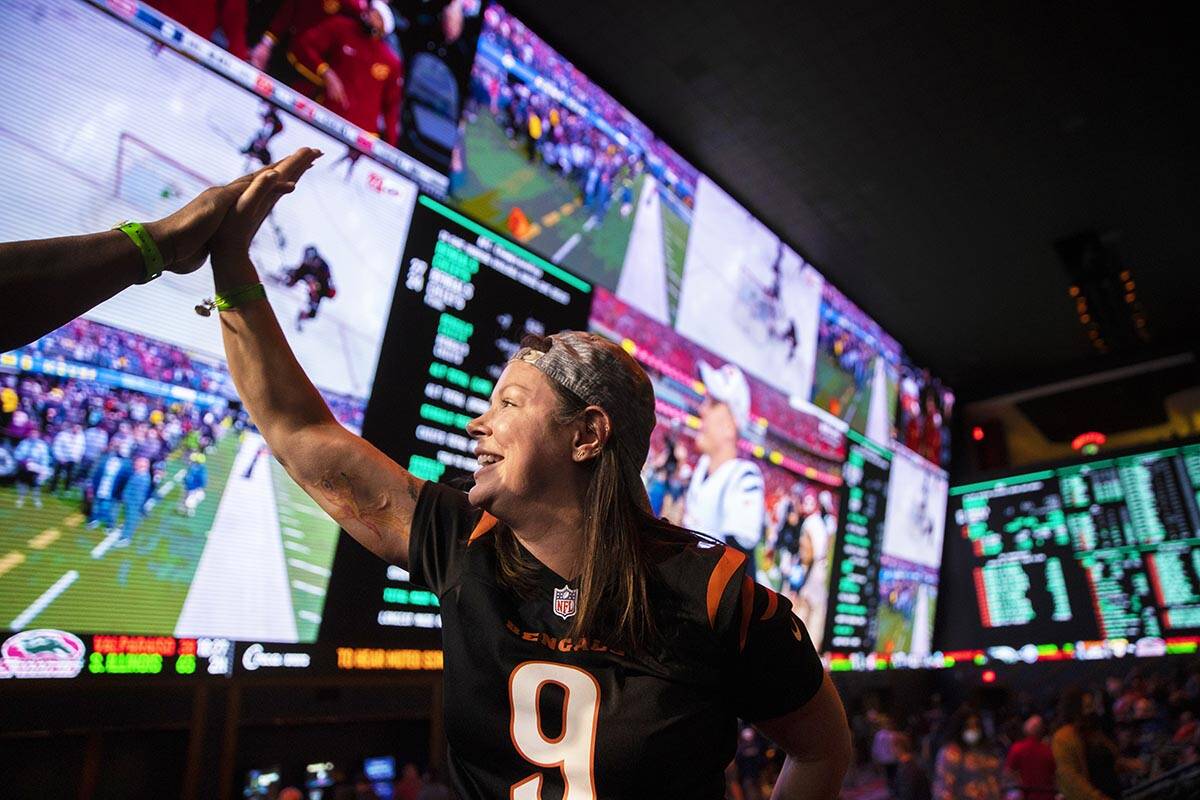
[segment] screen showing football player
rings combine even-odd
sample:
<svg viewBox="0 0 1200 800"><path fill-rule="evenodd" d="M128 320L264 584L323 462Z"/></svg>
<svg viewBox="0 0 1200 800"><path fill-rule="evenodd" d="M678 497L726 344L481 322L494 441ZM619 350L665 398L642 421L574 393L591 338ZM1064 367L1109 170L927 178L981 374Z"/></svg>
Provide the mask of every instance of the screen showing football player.
<svg viewBox="0 0 1200 800"><path fill-rule="evenodd" d="M700 361L699 368L706 392L700 408L700 427L696 442L701 455L694 469L685 499L684 527L713 536L751 556L760 540L765 523L764 479L760 469L753 461L738 457L739 434L749 422L751 406L750 388L744 374L736 365L726 364L719 369Z"/></svg>

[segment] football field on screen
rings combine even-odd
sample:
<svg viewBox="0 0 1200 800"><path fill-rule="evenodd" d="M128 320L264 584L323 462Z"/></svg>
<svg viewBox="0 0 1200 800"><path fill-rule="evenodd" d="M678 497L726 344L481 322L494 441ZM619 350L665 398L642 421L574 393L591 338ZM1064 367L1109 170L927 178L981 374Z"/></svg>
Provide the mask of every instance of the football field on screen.
<svg viewBox="0 0 1200 800"><path fill-rule="evenodd" d="M208 481L204 499L190 517L180 509L187 460L177 453L168 458L154 502L127 547L116 547L118 536L101 526L89 529L80 487L55 495L43 490L39 509L28 495L20 508L13 484L0 486L0 629L49 627L81 632L106 632L151 635L209 635L239 638L240 621L211 601L216 594L228 595L219 573L236 572L239 585L256 583L256 569L265 577L274 569L286 575L287 595L273 598L290 619L261 626L255 639L309 641L316 639L339 529L263 449L231 432L207 453ZM277 525L264 525L253 515L254 525L227 521L240 510L220 503L230 489L242 483L263 485L269 480L273 488L267 496L256 498L256 505L277 508ZM232 540L232 551L210 552L203 572L219 574L207 581L196 579L211 539ZM253 614L253 585L245 599L228 597L229 607ZM282 551L284 565L267 564L266 553ZM274 536L282 541L266 549L260 543ZM124 508L118 509L118 525L124 522ZM227 528L218 538L213 528Z"/></svg>
<svg viewBox="0 0 1200 800"><path fill-rule="evenodd" d="M582 206L577 184L543 162L528 160L523 139L510 140L492 117L482 112L466 125L465 140L466 173L464 183L455 193L457 204L466 214L510 235L545 258L609 289L616 288L634 223L634 215L621 216L619 197L614 197L601 223L590 222L591 212ZM518 208L530 224L522 230L511 230L507 223L514 208ZM633 208L637 207L644 183L644 174L633 181Z"/></svg>

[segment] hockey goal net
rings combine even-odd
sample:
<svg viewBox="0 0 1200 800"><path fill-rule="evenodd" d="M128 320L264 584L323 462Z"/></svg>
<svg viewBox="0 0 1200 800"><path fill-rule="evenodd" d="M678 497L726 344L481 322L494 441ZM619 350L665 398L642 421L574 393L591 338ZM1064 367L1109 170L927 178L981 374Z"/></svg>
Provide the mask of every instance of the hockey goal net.
<svg viewBox="0 0 1200 800"><path fill-rule="evenodd" d="M181 207L205 189L214 185L214 181L197 172L163 151L129 133L121 133L119 141L114 195L118 198L146 213L149 218L163 217Z"/></svg>

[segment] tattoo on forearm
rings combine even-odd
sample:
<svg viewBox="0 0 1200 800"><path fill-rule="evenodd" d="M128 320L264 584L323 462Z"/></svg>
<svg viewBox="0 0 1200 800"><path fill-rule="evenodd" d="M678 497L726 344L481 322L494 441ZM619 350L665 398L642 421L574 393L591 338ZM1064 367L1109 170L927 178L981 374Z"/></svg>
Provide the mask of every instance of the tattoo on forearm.
<svg viewBox="0 0 1200 800"><path fill-rule="evenodd" d="M354 487L350 476L343 471L325 478L319 484L323 497L335 511L335 516L353 520L372 533L382 545L385 541L385 531L381 523L399 521L386 519L389 504L384 500L380 509L364 508L362 502L355 496ZM411 485L408 492L412 494Z"/></svg>

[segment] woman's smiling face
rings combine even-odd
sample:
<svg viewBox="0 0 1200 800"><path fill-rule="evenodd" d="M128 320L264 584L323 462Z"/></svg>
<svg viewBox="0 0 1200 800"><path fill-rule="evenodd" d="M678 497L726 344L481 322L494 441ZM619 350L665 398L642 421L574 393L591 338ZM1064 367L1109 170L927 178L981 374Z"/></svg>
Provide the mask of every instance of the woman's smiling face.
<svg viewBox="0 0 1200 800"><path fill-rule="evenodd" d="M577 465L572 458L573 430L553 422L559 406L559 399L548 378L533 366L519 361L508 364L492 392L490 409L467 424L467 431L474 438L479 466L474 474L475 483L469 494L470 503L486 510L501 519L510 519L522 502L550 492L570 480Z"/></svg>

